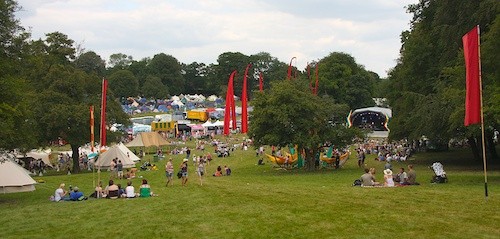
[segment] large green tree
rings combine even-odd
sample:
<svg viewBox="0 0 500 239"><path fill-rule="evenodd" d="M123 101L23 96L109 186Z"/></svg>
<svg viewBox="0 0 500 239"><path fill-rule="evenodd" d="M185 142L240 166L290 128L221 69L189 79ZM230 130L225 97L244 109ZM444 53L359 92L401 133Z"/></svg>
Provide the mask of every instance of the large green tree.
<svg viewBox="0 0 500 239"><path fill-rule="evenodd" d="M254 109L250 116L250 123L248 135L254 139L257 146L262 145L274 145L284 147L291 145L298 145L299 149L304 149L306 154L306 168L309 170L315 170L315 158L321 145L327 142L332 143L338 147L342 147L351 143L355 135L356 129L350 129L345 126L344 119L349 110L348 105L340 105L334 104L332 99L328 97L321 97L313 95L309 89L306 81L302 80L297 80L289 81L286 80L282 81L276 81L272 84L271 88L263 93L255 93L255 97L252 103Z"/></svg>
<svg viewBox="0 0 500 239"><path fill-rule="evenodd" d="M408 7L409 13L413 14L410 30L402 33L402 44L400 56L398 63L389 73L386 93L394 112L391 124L390 139L399 139L403 138L418 139L425 135L438 145L446 146L451 138L467 138L477 158L479 158L477 146L480 131L477 126L463 127L465 84L465 73L461 37L476 25L480 25L482 34L481 39L482 44L486 50L480 51L483 62L483 91L486 128L489 142L492 142L492 129L498 128L498 98L494 97L498 94L498 79L497 68L500 49L498 42L498 21L500 10L500 2L492 0L468 1L449 1L421 0L417 4L413 4ZM496 156L495 146L491 143L487 143L492 156Z"/></svg>
<svg viewBox="0 0 500 239"><path fill-rule="evenodd" d="M175 57L162 53L161 53L154 56L151 60L148 65L149 73L153 76L159 77L163 83L168 89L170 93L178 95L184 93L185 84L184 79L181 73L182 69L181 65Z"/></svg>
<svg viewBox="0 0 500 239"><path fill-rule="evenodd" d="M160 78L153 76L148 76L145 81L142 87L142 95L146 97L157 99L166 98L168 95L168 90L166 86L162 83Z"/></svg>
<svg viewBox="0 0 500 239"><path fill-rule="evenodd" d="M36 129L36 121L33 116L32 108L26 99L32 98L32 89L26 80L21 77L19 73L23 68L23 61L27 55L26 48L26 40L29 36L14 15L20 8L16 1L5 0L0 2L0 129L0 149L8 150L15 149L27 150L36 146L38 135Z"/></svg>
<svg viewBox="0 0 500 239"><path fill-rule="evenodd" d="M328 95L335 99L336 102L340 103L344 103L348 105L353 109L364 107L373 106L374 104L372 98L375 85L378 79L378 75L365 70L364 67L356 63L355 59L351 56L345 53L333 52L319 61L319 86L318 93Z"/></svg>
<svg viewBox="0 0 500 239"><path fill-rule="evenodd" d="M88 51L78 56L74 62L75 66L89 74L95 74L100 77L104 77L105 75L106 68L105 61L98 55L94 52L92 51Z"/></svg>
<svg viewBox="0 0 500 239"><path fill-rule="evenodd" d="M26 60L25 66L30 66L23 69L22 73L29 81L35 92L28 101L33 109L37 126L30 128L39 132L38 142L42 145L47 145L60 138L70 143L73 154L73 172L79 172L78 156L79 156L78 148L89 141L90 137L89 106L94 105L96 110L96 115L99 115L100 102L101 78L94 72L89 73L77 68L72 60L75 51L72 40L62 33L47 33L47 38L30 42L30 53ZM111 93L108 95L107 118L107 124L117 123L128 124L127 117ZM95 117L97 129L100 124L99 117ZM111 134L108 140L115 140ZM97 132L96 139L99 136Z"/></svg>
<svg viewBox="0 0 500 239"><path fill-rule="evenodd" d="M117 97L124 98L137 96L139 92L139 83L137 79L131 71L125 70L118 70L113 73L108 77L109 83L109 88Z"/></svg>
<svg viewBox="0 0 500 239"><path fill-rule="evenodd" d="M203 93L206 87L207 66L203 63L200 63L194 62L192 63L187 65L183 64L182 66L183 70L183 76L185 80L185 89L186 93L194 94L198 94Z"/></svg>

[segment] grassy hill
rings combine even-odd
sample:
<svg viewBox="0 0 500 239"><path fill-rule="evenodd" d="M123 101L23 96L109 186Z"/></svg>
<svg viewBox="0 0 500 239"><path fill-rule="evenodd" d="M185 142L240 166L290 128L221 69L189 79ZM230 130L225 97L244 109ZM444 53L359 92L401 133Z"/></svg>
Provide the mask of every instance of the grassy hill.
<svg viewBox="0 0 500 239"><path fill-rule="evenodd" d="M386 237L415 238L499 238L500 182L500 173L497 168L488 172L490 195L486 202L484 195L482 162L473 162L468 150L459 150L443 153L419 153L407 163L394 163L394 168L405 167L409 163L415 165L420 186L385 188L371 188L351 187L352 182L362 174L362 170L357 167L354 153L341 170L325 168L315 172L307 172L300 170L284 170L273 167L267 160L264 166L258 166L254 149L246 151L238 149L228 158L215 158L206 170L210 176L218 165L231 167L233 175L222 177L207 176L201 187L191 163L189 170L189 182L187 187L181 187L180 179L175 179L174 187L165 187L164 160L158 161L159 171L140 171L137 178L132 180L137 190L143 177L149 180L152 190L159 196L150 198L108 200L104 199L91 199L80 202L49 202L49 198L60 183L77 186L88 196L93 190L93 182L97 180L97 174L89 173L35 177L46 181L36 186L35 192L0 195L0 211L3 215L0 219L0 238L66 238L70 237L87 238L382 238ZM442 162L449 176L449 184L429 184L433 172L428 168L436 159ZM377 178L382 180L383 163L373 160L374 155L368 155L367 166L377 168ZM176 171L185 155L172 155ZM109 178L109 172L103 172L100 177L105 183ZM192 154L200 155L201 151L193 150ZM126 185L127 180L118 180L122 185ZM151 160L152 155L147 155L145 160Z"/></svg>

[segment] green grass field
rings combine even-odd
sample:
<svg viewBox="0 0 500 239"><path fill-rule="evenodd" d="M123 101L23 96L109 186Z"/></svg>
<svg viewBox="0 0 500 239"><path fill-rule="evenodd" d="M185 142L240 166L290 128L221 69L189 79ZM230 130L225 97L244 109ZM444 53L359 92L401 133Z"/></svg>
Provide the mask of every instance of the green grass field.
<svg viewBox="0 0 500 239"><path fill-rule="evenodd" d="M469 149L442 153L418 153L409 163L394 163L395 169L410 163L415 164L420 186L388 188L371 188L351 187L352 182L362 174L362 170L357 167L354 153L341 170L323 169L316 172L276 169L268 162L263 166L258 166L254 150L247 151L238 150L228 158L215 158L206 170L211 175L218 165L228 165L232 168L233 175L217 178L208 175L201 187L192 165L189 170L189 182L187 187L182 187L179 179L175 180L173 187L165 187L164 160L157 163L160 171L139 171L138 176L148 179L157 197L132 199L91 199L80 202L49 202L49 198L60 183L77 186L88 196L93 190L93 179L97 180L97 174L88 173L37 177L46 181L37 185L35 192L0 195L0 226L0 238L229 238L456 238L500 238L500 172L497 165L488 171L489 189L489 199L485 201L482 162L471 161ZM433 172L428 167L435 160L442 161L449 176L449 184L429 184ZM377 168L377 178L382 179L383 163L375 161L372 156L367 158L368 166ZM176 170L184 155L173 156ZM104 182L109 179L109 174L105 172L100 175ZM135 178L132 183L138 188L141 178ZM118 180L122 185L126 185L126 180ZM200 151L194 150L193 154L200 155Z"/></svg>

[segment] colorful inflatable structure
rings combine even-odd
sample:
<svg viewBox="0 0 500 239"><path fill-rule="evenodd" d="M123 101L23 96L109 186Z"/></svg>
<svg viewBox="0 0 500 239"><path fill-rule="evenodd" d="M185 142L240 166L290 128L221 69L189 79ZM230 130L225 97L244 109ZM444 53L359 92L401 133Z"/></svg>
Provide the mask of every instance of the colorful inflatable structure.
<svg viewBox="0 0 500 239"><path fill-rule="evenodd" d="M328 164L335 164L336 160L336 155L333 154L333 148L334 147L330 146L327 151L326 154L322 152L321 154L320 152L320 160ZM338 165L334 165L337 167L342 167L343 165L347 160L349 156L349 152L347 152L339 156L339 160Z"/></svg>
<svg viewBox="0 0 500 239"><path fill-rule="evenodd" d="M270 161L280 166L284 166L288 164L289 166L293 165L297 163L299 159L299 156L297 146L293 147L289 147L289 149L290 153L285 153L285 155L283 156L279 156L266 154L266 155Z"/></svg>

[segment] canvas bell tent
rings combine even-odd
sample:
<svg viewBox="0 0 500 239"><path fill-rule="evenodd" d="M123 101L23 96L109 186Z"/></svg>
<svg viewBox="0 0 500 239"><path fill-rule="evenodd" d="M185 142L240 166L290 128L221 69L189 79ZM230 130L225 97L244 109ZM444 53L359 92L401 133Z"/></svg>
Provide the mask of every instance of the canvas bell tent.
<svg viewBox="0 0 500 239"><path fill-rule="evenodd" d="M6 160L2 162L0 161L0 194L10 193L23 192L34 191L36 182L31 178L26 170L16 163L9 160Z"/></svg>
<svg viewBox="0 0 500 239"><path fill-rule="evenodd" d="M135 167L135 163L127 156L126 152L123 152L118 145L115 145L111 147L105 152L100 155L95 163L95 167L98 169L109 169L111 164L112 160L116 158L122 162L123 166L123 168L130 168Z"/></svg>

